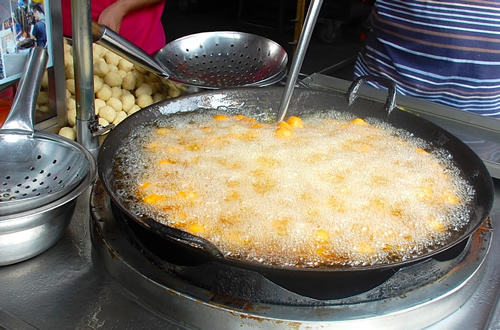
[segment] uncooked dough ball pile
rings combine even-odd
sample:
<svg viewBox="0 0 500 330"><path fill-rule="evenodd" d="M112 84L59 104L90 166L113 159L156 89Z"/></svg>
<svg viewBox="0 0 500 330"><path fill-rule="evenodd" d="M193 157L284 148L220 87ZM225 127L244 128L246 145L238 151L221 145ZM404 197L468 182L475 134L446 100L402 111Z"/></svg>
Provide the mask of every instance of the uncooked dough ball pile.
<svg viewBox="0 0 500 330"><path fill-rule="evenodd" d="M95 96L94 105L99 124L105 126L111 123L117 125L128 116L152 104L169 98L176 97L188 91L185 86L159 77L137 66L118 55L97 44L93 44L94 90ZM76 140L76 112L75 89L74 70L72 46L65 41L64 49L66 84L66 97L67 119L68 126L60 129L59 134L73 140ZM48 111L48 94L42 89L38 98L38 110ZM45 84L49 85L45 74Z"/></svg>

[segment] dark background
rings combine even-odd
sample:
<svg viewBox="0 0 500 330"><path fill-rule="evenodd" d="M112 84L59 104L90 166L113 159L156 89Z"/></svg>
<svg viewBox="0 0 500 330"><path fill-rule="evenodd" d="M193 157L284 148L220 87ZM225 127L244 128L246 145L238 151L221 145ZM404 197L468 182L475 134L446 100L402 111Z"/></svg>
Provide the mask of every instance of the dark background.
<svg viewBox="0 0 500 330"><path fill-rule="evenodd" d="M166 0L163 22L168 42L183 36L200 32L213 31L237 31L251 33L266 37L279 43L289 54L289 65L293 58L295 35L295 24L294 20L297 16L297 0ZM324 0L312 38L307 49L303 64L301 68L301 73L307 75L318 72L348 80L352 80L352 74L353 64L357 54L362 47L364 36L368 32L367 23L367 17L375 0ZM306 3L305 12L307 13L309 3Z"/></svg>

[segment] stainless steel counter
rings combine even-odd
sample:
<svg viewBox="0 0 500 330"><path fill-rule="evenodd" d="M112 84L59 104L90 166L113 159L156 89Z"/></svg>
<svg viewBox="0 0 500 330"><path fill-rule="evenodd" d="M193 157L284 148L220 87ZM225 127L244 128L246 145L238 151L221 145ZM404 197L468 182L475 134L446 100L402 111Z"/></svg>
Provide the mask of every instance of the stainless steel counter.
<svg viewBox="0 0 500 330"><path fill-rule="evenodd" d="M62 239L46 252L34 258L21 263L0 268L0 328L13 329L140 329L153 328L174 329L180 328L174 323L146 309L115 281L111 278L92 249L89 230L89 221L90 217L89 204L90 188L79 199L71 222Z"/></svg>

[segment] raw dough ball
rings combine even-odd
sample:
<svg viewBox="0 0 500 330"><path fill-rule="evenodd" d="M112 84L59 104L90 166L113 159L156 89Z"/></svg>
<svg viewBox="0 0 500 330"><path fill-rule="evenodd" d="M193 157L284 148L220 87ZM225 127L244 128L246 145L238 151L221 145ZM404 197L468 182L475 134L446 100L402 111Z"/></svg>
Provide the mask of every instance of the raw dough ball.
<svg viewBox="0 0 500 330"><path fill-rule="evenodd" d="M136 103L139 107L144 108L152 104L153 104L153 99L151 95L146 94L142 94L138 96L136 100Z"/></svg>
<svg viewBox="0 0 500 330"><path fill-rule="evenodd" d="M67 111L67 121L70 126L74 126L76 123L76 109L71 109Z"/></svg>
<svg viewBox="0 0 500 330"><path fill-rule="evenodd" d="M104 82L111 87L118 87L122 85L123 78L121 76L118 72L119 71L109 71L104 78Z"/></svg>
<svg viewBox="0 0 500 330"><path fill-rule="evenodd" d="M135 106L135 100L136 102L134 95L130 94L123 94L120 99L122 103L122 109L127 112L131 109L134 104Z"/></svg>
<svg viewBox="0 0 500 330"><path fill-rule="evenodd" d="M97 60L94 64L94 74L102 78L103 78L108 74L109 70L108 64L103 60L101 59L99 60Z"/></svg>
<svg viewBox="0 0 500 330"><path fill-rule="evenodd" d="M151 96L153 94L152 87L147 83L143 83L137 88L135 92L135 96L138 97L143 94L146 94Z"/></svg>
<svg viewBox="0 0 500 330"><path fill-rule="evenodd" d="M106 103L107 105L112 107L116 112L118 112L122 111L123 107L122 103L119 98L112 97L106 101Z"/></svg>
<svg viewBox="0 0 500 330"><path fill-rule="evenodd" d="M74 95L75 93L75 83L74 79L67 79L66 82L66 89L71 92L70 93Z"/></svg>
<svg viewBox="0 0 500 330"><path fill-rule="evenodd" d="M97 75L94 75L94 80L93 78L94 84L94 93L97 93L102 87L104 83L103 79Z"/></svg>
<svg viewBox="0 0 500 330"><path fill-rule="evenodd" d="M96 112L97 115L99 109L107 105L105 101L97 98L95 99L94 100L94 105Z"/></svg>
<svg viewBox="0 0 500 330"><path fill-rule="evenodd" d="M105 53L104 58L108 64L112 64L115 66L117 66L118 65L121 58L120 56L114 53L109 51L110 52L106 52L106 55Z"/></svg>
<svg viewBox="0 0 500 330"><path fill-rule="evenodd" d="M130 90L134 90L136 86L137 79L135 75L131 73L127 74L123 79L122 86L123 89Z"/></svg>
<svg viewBox="0 0 500 330"><path fill-rule="evenodd" d="M112 123L115 119L117 114L115 110L110 106L105 106L99 109L99 117L105 119L108 123Z"/></svg>
<svg viewBox="0 0 500 330"><path fill-rule="evenodd" d="M109 125L109 122L105 119L101 117L99 117L98 120L98 124L104 127Z"/></svg>
<svg viewBox="0 0 500 330"><path fill-rule="evenodd" d="M124 71L127 72L131 71L133 69L134 65L133 63L123 58L119 60L118 67L119 69Z"/></svg>
<svg viewBox="0 0 500 330"><path fill-rule="evenodd" d="M159 93L157 93L153 95L153 102L156 103L164 100L164 98L163 94Z"/></svg>
<svg viewBox="0 0 500 330"><path fill-rule="evenodd" d="M103 85L99 91L96 94L97 97L105 101L112 97L112 91L110 86L106 84L103 84Z"/></svg>
<svg viewBox="0 0 500 330"><path fill-rule="evenodd" d="M72 127L62 127L59 131L58 133L59 135L69 139L71 140L75 140L76 138L76 134Z"/></svg>
<svg viewBox="0 0 500 330"><path fill-rule="evenodd" d="M127 76L127 72L123 70L119 69L116 71L119 75L120 75L122 79L126 76Z"/></svg>
<svg viewBox="0 0 500 330"><path fill-rule="evenodd" d="M44 91L40 91L37 100L37 104L41 105L48 104L49 102L49 97L48 92Z"/></svg>
<svg viewBox="0 0 500 330"><path fill-rule="evenodd" d="M77 109L76 108L76 100L72 97L70 97L66 99L66 106L67 110Z"/></svg>
<svg viewBox="0 0 500 330"><path fill-rule="evenodd" d="M122 121L127 117L127 113L125 111L121 111L119 112L118 112L114 121L113 120L113 124L117 125L118 124Z"/></svg>

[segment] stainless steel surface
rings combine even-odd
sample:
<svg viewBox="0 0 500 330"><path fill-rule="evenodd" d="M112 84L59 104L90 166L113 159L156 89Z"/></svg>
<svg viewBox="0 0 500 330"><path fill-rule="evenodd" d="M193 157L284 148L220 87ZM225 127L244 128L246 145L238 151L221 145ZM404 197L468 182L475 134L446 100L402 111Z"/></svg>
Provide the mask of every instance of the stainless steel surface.
<svg viewBox="0 0 500 330"><path fill-rule="evenodd" d="M137 300L109 275L96 255L91 245L89 229L89 188L78 199L70 224L62 237L54 246L35 258L13 265L0 267L0 277L2 281L0 288L0 326L9 329L168 329L179 329L175 324L157 313L146 308L143 303Z"/></svg>
<svg viewBox="0 0 500 330"><path fill-rule="evenodd" d="M96 157L99 149L99 142L98 137L92 135L91 128L97 126L97 118L94 108L94 97L95 99L93 80L93 53L91 27L90 0L72 0L71 5L74 67L76 98L76 113L77 141L88 150Z"/></svg>
<svg viewBox="0 0 500 330"><path fill-rule="evenodd" d="M190 35L171 41L154 56L165 68L170 74L171 79L192 86L209 89L225 88L247 86L267 86L277 83L286 75L288 56L285 50L277 43L267 38L248 33L229 31L216 31L212 32L204 32Z"/></svg>
<svg viewBox="0 0 500 330"><path fill-rule="evenodd" d="M0 171L2 183L0 189L0 216L11 215L42 206L60 198L77 186L84 178L89 168L88 159L85 163L85 155L72 143L66 142L64 138L35 133L34 126L34 117L37 97L39 92L42 78L48 58L48 53L44 48L36 47L31 51L11 109L7 118L0 131Z"/></svg>
<svg viewBox="0 0 500 330"><path fill-rule="evenodd" d="M296 51L293 58L280 104L277 117L277 122L284 121L291 99L301 68L316 22L323 2L323 0L313 0L310 4L298 42Z"/></svg>
<svg viewBox="0 0 500 330"><path fill-rule="evenodd" d="M184 287L169 288L157 286L159 280L155 274L148 273L149 279L144 279L140 271L131 274L131 265L113 257L123 257L120 251L96 249L91 246L90 189L78 198L75 210L70 223L62 238L51 248L41 255L18 264L0 267L0 325L8 329L30 328L47 329L186 329L188 324L198 324L199 328L212 329L235 328L234 324L238 322L240 329L265 329L271 326L300 329L323 328L365 328L383 324L385 329L404 329L413 328L434 318L440 320L426 328L431 329L500 329L500 306L499 302L500 284L500 240L496 232L500 222L500 181L495 180L495 202L490 214L493 230L490 246L481 267L461 285L457 282L450 282L448 277L436 287L436 299L425 302L406 313L384 313L387 308L418 297L402 295L389 302L379 301L369 307L373 314L367 319L334 323L337 313L320 307L304 312L301 308L279 307L284 312L276 318L267 317L265 306L248 304L229 308L223 306L223 296L209 304L202 300L207 297L207 292L199 289L199 295L191 299L179 293ZM317 322L312 321L304 323L296 320L302 313L315 313L318 317ZM482 132L475 124L447 121L439 117L441 121L464 126L463 130ZM147 303L152 298L161 300L161 306L152 307ZM246 309L265 314L263 318L246 313ZM114 263L113 273L118 274L116 278L105 268ZM134 292L140 289L146 297L140 298ZM173 315L183 323L173 320L166 315ZM457 288L441 295L450 286ZM197 309L182 309L195 304ZM492 131L487 130L482 133L488 137ZM149 270L152 264L148 263L144 266ZM295 318L293 322L281 322ZM121 283L131 286L125 288ZM325 325L324 320L332 323Z"/></svg>

